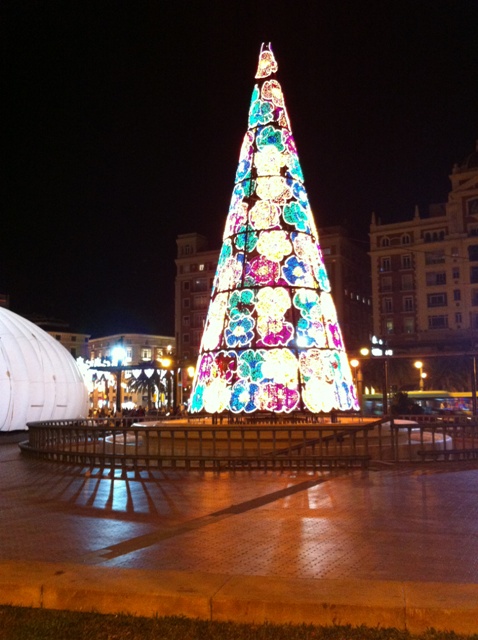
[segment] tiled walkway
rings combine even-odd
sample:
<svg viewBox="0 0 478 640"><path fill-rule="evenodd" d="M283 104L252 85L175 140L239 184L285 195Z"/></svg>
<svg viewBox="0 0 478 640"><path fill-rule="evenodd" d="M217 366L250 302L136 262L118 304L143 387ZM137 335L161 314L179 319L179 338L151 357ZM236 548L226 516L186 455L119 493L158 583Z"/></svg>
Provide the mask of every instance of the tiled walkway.
<svg viewBox="0 0 478 640"><path fill-rule="evenodd" d="M478 583L478 463L431 464L425 467L384 467L363 471L323 472L312 473L270 472L203 473L176 471L144 473L141 479L108 479L89 476L86 470L30 459L21 454L17 444L0 435L0 559L73 563L114 567L297 578L351 578L369 580Z"/></svg>

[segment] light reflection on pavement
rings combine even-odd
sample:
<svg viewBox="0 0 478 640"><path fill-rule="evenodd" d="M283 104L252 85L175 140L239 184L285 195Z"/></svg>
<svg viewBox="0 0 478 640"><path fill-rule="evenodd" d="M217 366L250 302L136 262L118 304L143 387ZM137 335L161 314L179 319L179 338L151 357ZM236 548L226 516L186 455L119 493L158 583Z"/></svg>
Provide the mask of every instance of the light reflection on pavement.
<svg viewBox="0 0 478 640"><path fill-rule="evenodd" d="M21 454L17 445L0 442L0 559L74 562L108 566L232 574L316 578L344 578L478 583L478 555L475 550L478 531L478 468L476 463L445 463L414 467L386 467L369 471L299 472L215 472L157 471L126 479L98 477L84 469L29 459Z"/></svg>

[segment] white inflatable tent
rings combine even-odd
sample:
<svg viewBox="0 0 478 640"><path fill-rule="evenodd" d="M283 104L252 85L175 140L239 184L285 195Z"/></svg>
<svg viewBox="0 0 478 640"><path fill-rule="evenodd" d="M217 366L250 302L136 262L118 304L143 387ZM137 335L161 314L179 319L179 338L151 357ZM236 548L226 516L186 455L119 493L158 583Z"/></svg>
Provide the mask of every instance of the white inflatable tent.
<svg viewBox="0 0 478 640"><path fill-rule="evenodd" d="M57 341L38 326L5 308L0 308L0 431L28 430L27 423L33 421L82 418L87 416L88 408L88 393L82 376L72 355Z"/></svg>

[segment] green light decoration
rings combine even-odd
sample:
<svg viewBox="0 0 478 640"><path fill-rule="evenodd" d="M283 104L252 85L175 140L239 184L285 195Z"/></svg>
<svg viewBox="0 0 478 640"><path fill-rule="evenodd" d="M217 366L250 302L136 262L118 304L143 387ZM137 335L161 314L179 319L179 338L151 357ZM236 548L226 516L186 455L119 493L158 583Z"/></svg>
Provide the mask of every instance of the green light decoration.
<svg viewBox="0 0 478 640"><path fill-rule="evenodd" d="M248 127L242 146L215 279L197 364L189 412L250 414L259 411L289 413L293 411L316 413L360 409L321 251L317 230L304 185L304 180L280 85L275 76L278 67L270 46L262 44L249 113Z"/></svg>

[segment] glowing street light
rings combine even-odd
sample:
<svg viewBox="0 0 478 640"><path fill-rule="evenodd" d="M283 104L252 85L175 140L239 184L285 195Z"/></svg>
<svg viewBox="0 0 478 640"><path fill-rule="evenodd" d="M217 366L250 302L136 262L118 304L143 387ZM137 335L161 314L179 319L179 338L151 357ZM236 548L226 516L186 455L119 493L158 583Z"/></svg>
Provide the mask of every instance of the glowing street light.
<svg viewBox="0 0 478 640"><path fill-rule="evenodd" d="M127 355L125 348L120 344L118 344L112 349L111 356L113 366L121 366L125 362Z"/></svg>
<svg viewBox="0 0 478 640"><path fill-rule="evenodd" d="M422 391L424 390L424 380L427 376L427 375L423 370L423 363L420 361L416 361L415 360L414 365L419 371L419 390Z"/></svg>

